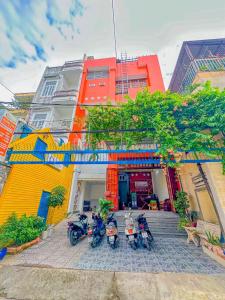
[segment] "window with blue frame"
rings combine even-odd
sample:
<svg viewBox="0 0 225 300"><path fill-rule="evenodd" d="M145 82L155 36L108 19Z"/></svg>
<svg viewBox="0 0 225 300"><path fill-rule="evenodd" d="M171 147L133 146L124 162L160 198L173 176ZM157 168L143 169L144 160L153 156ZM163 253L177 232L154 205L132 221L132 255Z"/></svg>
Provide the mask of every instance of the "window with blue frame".
<svg viewBox="0 0 225 300"><path fill-rule="evenodd" d="M44 160L45 157L43 156L46 154L39 152L34 152L37 151L46 151L47 149L47 144L39 138L38 138L35 145L34 150L34 151L33 155L42 160Z"/></svg>
<svg viewBox="0 0 225 300"><path fill-rule="evenodd" d="M69 153L65 153L64 158L64 166L68 167L69 165L69 163L67 163L71 161L71 154Z"/></svg>

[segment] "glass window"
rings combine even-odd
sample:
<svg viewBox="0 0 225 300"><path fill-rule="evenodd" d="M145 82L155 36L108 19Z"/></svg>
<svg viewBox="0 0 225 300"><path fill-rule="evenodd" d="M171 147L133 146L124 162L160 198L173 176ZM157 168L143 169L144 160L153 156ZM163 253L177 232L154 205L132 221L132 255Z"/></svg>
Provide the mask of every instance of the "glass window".
<svg viewBox="0 0 225 300"><path fill-rule="evenodd" d="M105 78L109 77L109 72L106 70L102 71L89 71L87 75L87 78L88 80L92 79L96 79Z"/></svg>
<svg viewBox="0 0 225 300"><path fill-rule="evenodd" d="M38 113L34 115L32 122L32 126L36 127L37 128L42 128L44 125L45 121L47 117L47 113Z"/></svg>
<svg viewBox="0 0 225 300"><path fill-rule="evenodd" d="M116 84L116 94L128 94L128 89L131 88L135 88L146 87L147 85L147 80L145 79L134 79L136 80L121 81L117 81Z"/></svg>
<svg viewBox="0 0 225 300"><path fill-rule="evenodd" d="M53 94L55 90L57 81L46 81L44 87L42 91L42 96L45 97L51 97Z"/></svg>
<svg viewBox="0 0 225 300"><path fill-rule="evenodd" d="M39 138L38 137L35 145L34 150L35 151L46 151L47 147L47 144ZM33 155L42 160L44 160L45 156L45 154L40 152L34 152Z"/></svg>

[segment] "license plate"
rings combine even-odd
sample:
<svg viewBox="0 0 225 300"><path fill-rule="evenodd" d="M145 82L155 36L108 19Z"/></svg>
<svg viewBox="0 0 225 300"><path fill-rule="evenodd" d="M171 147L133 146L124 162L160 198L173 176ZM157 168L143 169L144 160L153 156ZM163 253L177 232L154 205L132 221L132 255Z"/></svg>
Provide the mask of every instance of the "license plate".
<svg viewBox="0 0 225 300"><path fill-rule="evenodd" d="M147 232L142 232L142 236L143 238L147 238L148 236Z"/></svg>
<svg viewBox="0 0 225 300"><path fill-rule="evenodd" d="M114 236L109 236L109 241L113 241L112 242L114 241Z"/></svg>
<svg viewBox="0 0 225 300"><path fill-rule="evenodd" d="M131 235L128 237L130 241L134 240L134 236L132 235Z"/></svg>
<svg viewBox="0 0 225 300"><path fill-rule="evenodd" d="M91 242L93 241L93 237L88 237L88 241Z"/></svg>
<svg viewBox="0 0 225 300"><path fill-rule="evenodd" d="M133 234L133 229L128 229L128 233L131 234Z"/></svg>

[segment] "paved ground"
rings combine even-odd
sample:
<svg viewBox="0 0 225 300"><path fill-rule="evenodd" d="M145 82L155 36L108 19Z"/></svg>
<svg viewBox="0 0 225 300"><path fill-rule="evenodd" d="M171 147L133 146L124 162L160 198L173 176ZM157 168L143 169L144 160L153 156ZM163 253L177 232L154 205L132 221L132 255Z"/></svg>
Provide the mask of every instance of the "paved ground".
<svg viewBox="0 0 225 300"><path fill-rule="evenodd" d="M164 273L155 274L147 273L142 273L94 271L77 270L42 268L9 266L0 268L0 299L49 300L131 300L225 300L225 276L219 275L203 275L196 274Z"/></svg>
<svg viewBox="0 0 225 300"><path fill-rule="evenodd" d="M210 274L225 274L225 269L202 252L202 249L186 243L186 240L182 238L156 238L151 253L145 249L132 250L128 245L123 234L121 235L119 248L115 250L109 248L105 238L99 247L94 249L90 248L86 239L82 240L77 246L71 247L67 239L66 233L67 221L64 221L56 227L52 237L15 256L9 256L1 263L4 265L27 265L48 266L58 268L85 269L94 270L126 271L139 272L180 272Z"/></svg>

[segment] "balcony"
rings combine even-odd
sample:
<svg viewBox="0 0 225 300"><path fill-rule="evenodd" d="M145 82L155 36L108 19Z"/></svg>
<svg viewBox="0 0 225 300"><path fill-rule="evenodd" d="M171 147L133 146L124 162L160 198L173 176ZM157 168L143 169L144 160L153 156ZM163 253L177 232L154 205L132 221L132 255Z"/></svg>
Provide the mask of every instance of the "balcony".
<svg viewBox="0 0 225 300"><path fill-rule="evenodd" d="M73 120L61 120L57 121L49 122L48 127L50 127L50 128L55 130L56 131L66 130L70 130L71 125L72 121Z"/></svg>
<svg viewBox="0 0 225 300"><path fill-rule="evenodd" d="M47 67L44 73L44 77L54 77L58 76L60 71L61 71L62 67L61 66L59 67Z"/></svg>
<svg viewBox="0 0 225 300"><path fill-rule="evenodd" d="M52 101L53 103L60 102L65 102L74 103L74 105L77 101L78 94L78 90L74 89L69 89L71 90L61 90L55 91L53 97L52 96Z"/></svg>
<svg viewBox="0 0 225 300"><path fill-rule="evenodd" d="M83 61L81 60L75 60L71 61L66 61L64 65L63 66L63 70L69 69L71 68L75 69L73 68L83 69Z"/></svg>
<svg viewBox="0 0 225 300"><path fill-rule="evenodd" d="M190 65L187 70L181 85L179 92L184 92L186 87L190 86L193 82L198 72L214 72L225 71L225 57L212 57L210 58L196 59L192 61Z"/></svg>

